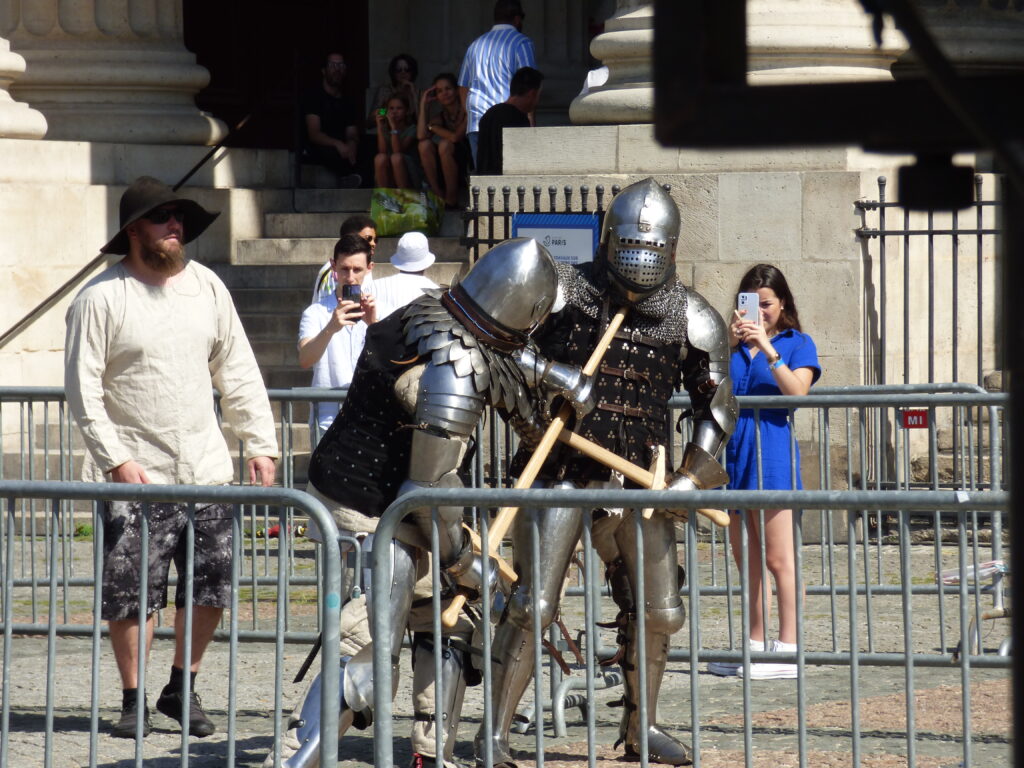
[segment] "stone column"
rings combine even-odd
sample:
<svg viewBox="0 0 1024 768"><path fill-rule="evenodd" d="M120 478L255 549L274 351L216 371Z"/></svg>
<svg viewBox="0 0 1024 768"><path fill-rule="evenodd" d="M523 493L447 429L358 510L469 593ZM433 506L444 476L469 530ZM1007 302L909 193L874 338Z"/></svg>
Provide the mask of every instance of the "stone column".
<svg viewBox="0 0 1024 768"><path fill-rule="evenodd" d="M1024 72L1024 3L990 0L980 3L976 0L919 0L918 5L925 22L943 52L953 63L961 74L978 75ZM921 76L920 67L909 50L897 60L893 67L893 75L898 78Z"/></svg>
<svg viewBox="0 0 1024 768"><path fill-rule="evenodd" d="M11 89L13 95L32 104L47 117L49 139L120 143L173 144L213 144L226 134L226 125L197 109L193 96L208 83L209 74L183 45L181 0L0 0L0 32L27 62L26 72Z"/></svg>
<svg viewBox="0 0 1024 768"><path fill-rule="evenodd" d="M870 20L857 0L748 0L748 82L755 84L850 80L890 79L889 66L906 47L901 36L888 29L879 48L872 37ZM615 13L606 23L605 32L592 41L591 53L610 68L607 84L573 101L570 111L571 121L578 124L614 124L647 123L653 121L653 87L651 65L653 38L653 4L639 0L618 0Z"/></svg>
<svg viewBox="0 0 1024 768"><path fill-rule="evenodd" d="M8 92L12 82L25 71L25 60L20 56L10 51L9 41L0 37L0 138L39 139L46 133L47 123L42 114L25 104L14 101Z"/></svg>

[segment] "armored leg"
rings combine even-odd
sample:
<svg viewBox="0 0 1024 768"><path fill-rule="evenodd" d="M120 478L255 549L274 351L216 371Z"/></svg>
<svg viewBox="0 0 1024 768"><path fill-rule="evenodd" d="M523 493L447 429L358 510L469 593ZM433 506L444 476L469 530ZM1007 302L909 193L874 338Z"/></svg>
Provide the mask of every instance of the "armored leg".
<svg viewBox="0 0 1024 768"><path fill-rule="evenodd" d="M685 621L685 609L678 593L679 587L674 520L665 513L657 512L648 520L643 520L643 558L645 585L645 638L647 694L645 701L640 701L640 647L638 637L636 596L637 553L636 522L637 511L629 511L616 532L616 537L629 582L630 595L621 592L616 600L621 609L632 604L619 618L623 646L624 710L618 743L624 743L627 756L638 757L640 753L640 707L644 707L647 714L648 761L675 765L688 765L691 761L688 747L657 726L657 703L668 656L671 635L681 628Z"/></svg>
<svg viewBox="0 0 1024 768"><path fill-rule="evenodd" d="M400 487L400 495L419 488L450 488L462 486L457 470L465 451L467 443L482 415L485 398L476 392L471 373L461 374L454 365L436 365L432 362L427 364L419 380L416 415L419 428L413 435L408 478ZM496 582L496 570L492 567L486 575L481 572L480 559L474 555L468 536L462 526L464 508L453 506L439 506L438 510L440 567L457 584L476 591L485 583L493 586ZM429 541L431 523L429 514L425 510L414 516Z"/></svg>
<svg viewBox="0 0 1024 768"><path fill-rule="evenodd" d="M518 704L530 681L533 671L533 655L532 644L534 633L533 596L536 591L539 597L540 613L537 619L543 632L555 618L564 578L582 530L582 510L577 508L558 508L541 510L523 510L513 529L513 566L519 577L497 629L492 647L492 673L491 700L493 716L491 742L494 766L514 765L508 746L508 735ZM535 585L532 564L532 522L535 518L538 522L541 582ZM475 752L479 763L484 759L487 734L483 723L475 740ZM553 486L557 488L575 488L574 484L566 482Z"/></svg>
<svg viewBox="0 0 1024 768"><path fill-rule="evenodd" d="M413 641L413 669L414 723L412 738L413 752L425 757L425 762L436 761L435 700L437 680L436 676L433 639L431 634L416 632ZM466 651L452 644L452 638L445 637L441 650L441 674L440 683L442 691L441 714L443 761L447 763L452 760L461 714L462 704L467 683L467 675L470 671ZM471 638L461 636L458 640L467 647Z"/></svg>
<svg viewBox="0 0 1024 768"><path fill-rule="evenodd" d="M304 692L288 721L287 731L281 742L281 765L285 768L316 768L319 764L321 705L321 679L318 673ZM339 739L352 724L359 728L367 728L372 722L372 644L367 644L354 655L344 657L340 671L341 679L341 695L339 717ZM393 686L398 687L398 662L403 633L406 626L416 580L417 549L398 541L391 541L392 567L390 583L385 586L390 592L389 611L391 618L392 676ZM273 765L273 751L263 764L269 768ZM346 617L343 610L343 622L347 620L362 621L362 617ZM368 606L364 601L353 601L350 606ZM370 549L373 545L372 536L364 546Z"/></svg>

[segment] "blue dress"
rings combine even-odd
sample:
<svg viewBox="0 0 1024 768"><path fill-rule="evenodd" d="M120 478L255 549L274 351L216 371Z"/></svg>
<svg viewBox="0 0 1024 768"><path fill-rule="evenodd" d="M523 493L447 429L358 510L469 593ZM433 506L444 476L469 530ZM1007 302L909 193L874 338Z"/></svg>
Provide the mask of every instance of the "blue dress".
<svg viewBox="0 0 1024 768"><path fill-rule="evenodd" d="M779 490L792 490L792 465L796 470L796 489L802 489L798 447L791 439L787 409L773 409L763 408L759 410L762 460L762 489ZM754 409L740 410L735 431L727 445L726 466L730 479L728 487L732 489L755 490L759 488ZM740 343L732 352L730 362L730 374L735 395L767 396L782 395L762 351L752 359L746 346ZM815 344L811 337L799 331L789 329L772 338L772 345L790 370L806 367L813 369L812 385L820 376L821 372Z"/></svg>

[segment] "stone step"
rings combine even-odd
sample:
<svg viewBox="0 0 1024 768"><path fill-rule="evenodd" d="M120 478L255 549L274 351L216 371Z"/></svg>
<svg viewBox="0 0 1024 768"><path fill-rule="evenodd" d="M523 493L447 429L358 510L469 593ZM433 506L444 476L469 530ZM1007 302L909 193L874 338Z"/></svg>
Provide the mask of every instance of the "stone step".
<svg viewBox="0 0 1024 768"><path fill-rule="evenodd" d="M347 212L349 213L368 212L371 205L371 189L343 189L299 188L294 190L294 204L296 211L310 213L322 212L329 213Z"/></svg>
<svg viewBox="0 0 1024 768"><path fill-rule="evenodd" d="M295 238L302 237L325 238L337 238L341 225L352 212L331 211L310 213L274 212L265 214L263 233L267 238ZM460 211L445 211L438 237L458 237L464 234L464 225ZM359 211L365 213L366 209Z"/></svg>
<svg viewBox="0 0 1024 768"><path fill-rule="evenodd" d="M337 237L325 238L272 238L242 239L237 241L234 264L241 266L272 265L321 265L331 257ZM468 261L468 252L457 237L436 237L430 239L430 246L438 261L464 263ZM397 248L398 238L382 238L378 243L374 261L382 266L386 264Z"/></svg>
<svg viewBox="0 0 1024 768"><path fill-rule="evenodd" d="M307 302L311 296L313 284L322 262L318 264L292 264L240 265L224 264L210 265L211 269L219 276L234 296L236 291L252 288L261 289L270 287L283 290L294 289L298 290L305 289Z"/></svg>
<svg viewBox="0 0 1024 768"><path fill-rule="evenodd" d="M991 464L987 453L982 453L982 463L981 476L978 475L977 457L972 460L966 460L961 465L961 458L950 453L944 453L937 456L936 470L939 483L944 485L952 483L954 479L954 469L962 475L959 482L964 483L974 472L976 482L987 483L991 481ZM912 481L926 483L931 482L931 464L928 455L915 457L911 461L911 469Z"/></svg>

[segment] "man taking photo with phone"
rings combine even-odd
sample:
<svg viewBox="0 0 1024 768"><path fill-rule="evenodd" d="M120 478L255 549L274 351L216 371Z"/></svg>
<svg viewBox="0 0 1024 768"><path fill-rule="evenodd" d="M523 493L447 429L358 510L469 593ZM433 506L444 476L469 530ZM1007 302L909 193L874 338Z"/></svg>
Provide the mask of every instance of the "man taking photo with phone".
<svg viewBox="0 0 1024 768"><path fill-rule="evenodd" d="M356 363L364 345L367 325L376 321L376 308L373 296L361 292L363 282L373 267L370 244L357 233L341 236L335 245L331 263L336 284L335 292L323 296L304 310L300 322L298 349L299 366L303 368L314 368L311 386L321 388L347 388L351 382ZM311 442L313 448L337 415L340 403L335 402L312 403L310 416Z"/></svg>

